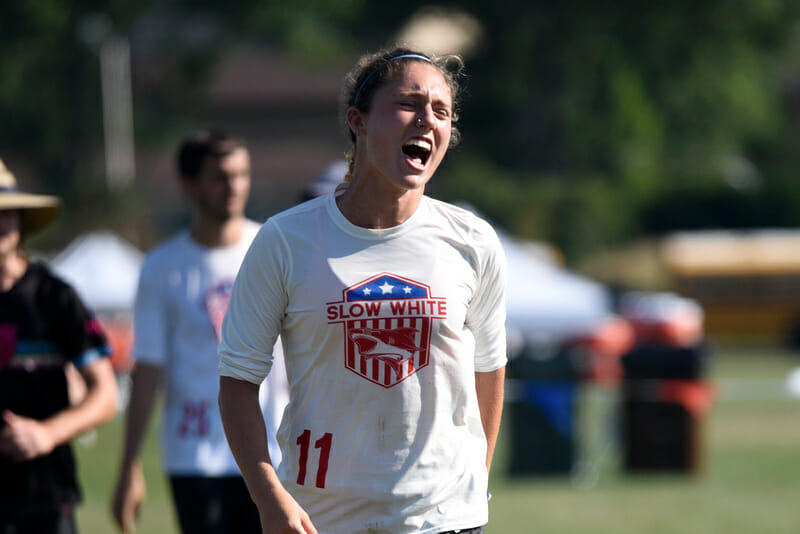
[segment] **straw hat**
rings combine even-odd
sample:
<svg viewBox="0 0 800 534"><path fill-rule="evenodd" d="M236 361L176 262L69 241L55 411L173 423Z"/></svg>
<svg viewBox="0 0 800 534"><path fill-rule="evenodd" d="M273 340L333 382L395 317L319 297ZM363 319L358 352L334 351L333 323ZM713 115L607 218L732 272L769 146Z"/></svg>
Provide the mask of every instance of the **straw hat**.
<svg viewBox="0 0 800 534"><path fill-rule="evenodd" d="M44 228L52 222L58 214L60 209L60 200L53 196L41 195L19 192L15 178L7 169L0 158L0 210L19 210L21 218L21 232L24 236L28 236Z"/></svg>

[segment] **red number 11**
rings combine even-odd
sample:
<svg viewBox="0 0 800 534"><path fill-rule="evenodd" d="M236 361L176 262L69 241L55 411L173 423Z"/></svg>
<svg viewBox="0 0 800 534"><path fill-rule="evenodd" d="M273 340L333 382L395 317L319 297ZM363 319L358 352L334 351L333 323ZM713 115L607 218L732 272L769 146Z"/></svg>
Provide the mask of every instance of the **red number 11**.
<svg viewBox="0 0 800 534"><path fill-rule="evenodd" d="M315 448L320 449L319 463L316 478L316 487L320 488L324 488L330 453L332 442L332 433L326 433L314 443ZM307 429L296 439L296 444L300 447L299 468L297 480L297 484L301 485L305 484L306 471L311 437L311 431Z"/></svg>

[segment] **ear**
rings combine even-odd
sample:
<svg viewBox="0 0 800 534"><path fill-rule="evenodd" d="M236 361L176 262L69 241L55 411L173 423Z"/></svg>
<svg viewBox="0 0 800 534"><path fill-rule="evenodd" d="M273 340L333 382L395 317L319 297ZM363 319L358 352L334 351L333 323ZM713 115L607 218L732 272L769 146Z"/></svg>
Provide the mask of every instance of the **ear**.
<svg viewBox="0 0 800 534"><path fill-rule="evenodd" d="M346 110L345 116L348 126L356 137L365 132L366 118L365 114L360 110L353 106L352 106Z"/></svg>

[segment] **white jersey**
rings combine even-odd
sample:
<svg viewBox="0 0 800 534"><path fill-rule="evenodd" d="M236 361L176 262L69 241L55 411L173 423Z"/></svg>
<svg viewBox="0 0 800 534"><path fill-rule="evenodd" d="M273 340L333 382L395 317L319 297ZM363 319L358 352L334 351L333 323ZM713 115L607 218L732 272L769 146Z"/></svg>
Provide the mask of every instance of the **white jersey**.
<svg viewBox="0 0 800 534"><path fill-rule="evenodd" d="M207 248L194 241L188 231L183 231L151 252L143 263L136 299L134 320L135 340L132 353L136 361L161 366L165 372L165 409L161 427L162 461L167 472L172 475L205 476L238 476L239 471L225 438L218 407L219 376L217 349L223 317L227 309L234 280L245 255L260 225L248 219L242 239L231 247ZM276 358L275 373L261 388L260 395L267 428L276 428L288 399L288 388L282 363L283 359L279 353ZM273 458L279 460L281 455L274 441L269 448Z"/></svg>
<svg viewBox="0 0 800 534"><path fill-rule="evenodd" d="M488 521L486 447L475 387L475 372L491 372L505 365L505 258L497 235L487 223L464 210L424 196L415 214L398 227L376 230L354 226L340 213L332 193L280 213L266 222L249 251L236 282L220 345L220 374L258 384L273 364L271 349L279 333L283 343L291 398L277 436L284 458L277 471L284 485L309 515L321 534L358 534L438 532L480 526Z"/></svg>

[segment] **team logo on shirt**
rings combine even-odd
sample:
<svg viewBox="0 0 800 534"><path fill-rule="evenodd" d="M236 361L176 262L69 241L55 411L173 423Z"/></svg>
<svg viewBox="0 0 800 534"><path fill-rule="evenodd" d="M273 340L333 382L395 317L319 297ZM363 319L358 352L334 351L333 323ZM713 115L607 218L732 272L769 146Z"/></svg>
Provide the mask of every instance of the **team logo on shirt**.
<svg viewBox="0 0 800 534"><path fill-rule="evenodd" d="M329 324L343 324L345 331L345 367L373 383L389 388L404 380L429 364L430 355L430 341L432 321L447 318L446 299L441 297L432 297L428 286L393 274L381 273L344 289L342 301L328 302L326 308Z"/></svg>
<svg viewBox="0 0 800 534"><path fill-rule="evenodd" d="M221 340L221 330L223 321L229 305L234 281L228 280L219 283L211 287L206 293L204 297L203 302L208 314L210 321L218 340Z"/></svg>

